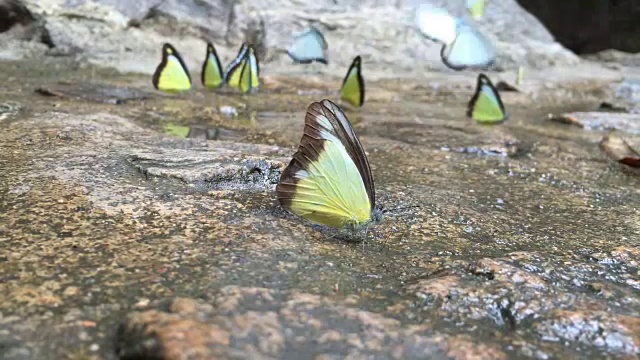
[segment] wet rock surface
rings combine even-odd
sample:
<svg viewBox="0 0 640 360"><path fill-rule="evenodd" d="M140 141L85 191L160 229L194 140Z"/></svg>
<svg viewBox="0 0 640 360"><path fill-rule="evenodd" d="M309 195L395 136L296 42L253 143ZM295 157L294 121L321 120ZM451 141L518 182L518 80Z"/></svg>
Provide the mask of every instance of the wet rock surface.
<svg viewBox="0 0 640 360"><path fill-rule="evenodd" d="M576 126L591 131L616 130L635 135L640 134L640 114L609 112L597 112L577 112L558 115L550 115L551 120Z"/></svg>
<svg viewBox="0 0 640 360"><path fill-rule="evenodd" d="M380 204L389 210L383 222L370 230L364 243L348 243L335 237L335 233L285 213L276 203L274 189L280 170L288 162L300 138L306 105L322 96L334 99L339 82L328 80L319 85L293 78L267 77L259 94L243 97L228 91L213 93L198 90L172 97L152 92L148 77L118 74L47 57L37 62L2 63L7 81L0 85L0 292L0 346L6 359L88 358L93 359L144 358L178 359L191 352L194 358L426 358L442 359L573 358L633 358L639 355L640 286L638 282L638 177L617 168L597 146L604 133L547 121L547 115L597 107L619 73L597 73L587 82L581 69L540 86L528 82L521 91L502 95L511 118L499 127L475 126L464 115L476 79L434 74L433 87L404 82L367 82L368 98L362 110L346 110L369 155ZM231 140L207 140L207 136L188 138L165 134L168 125L206 129L223 127ZM38 88L54 89L64 79L68 85L89 78L84 86L64 85L65 96L44 96L33 91ZM44 63L54 72L36 73ZM544 74L530 73L531 79L544 79ZM128 100L114 103L113 94ZM640 138L628 133L630 143Z"/></svg>
<svg viewBox="0 0 640 360"><path fill-rule="evenodd" d="M637 331L640 300L636 296L639 284L632 273L637 270L636 264L638 252L635 248L620 248L606 255L600 254L588 257L584 254L575 254L571 260L564 259L561 265L555 260L549 260L537 252L519 252L495 259L486 258L472 262L462 261L454 265L438 269L408 288L419 300L402 309L420 316L421 311L429 313L435 311L441 314L443 319L472 330L484 322L493 322L500 336L516 339L528 336L538 337L539 342L575 342L583 354L600 350L622 355L633 356L639 352ZM528 344L518 349L523 355L547 358L552 355L544 351L545 345L535 351ZM632 255L626 261L618 262L596 261L597 257L619 256L620 252ZM605 286L599 274L613 270L623 274L619 277L609 278ZM629 313L619 312L621 308L634 309Z"/></svg>
<svg viewBox="0 0 640 360"><path fill-rule="evenodd" d="M187 353L196 358L229 358L233 357L250 358L270 357L277 358L315 358L374 357L401 359L421 359L427 357L435 359L478 359L490 357L494 359L507 359L506 354L498 348L475 342L471 337L464 335L450 337L439 334L428 325L403 328L399 320L355 308L360 299L353 297L341 302L325 297L302 293L287 294L260 288L224 287L211 304L183 298L173 299L168 311L152 310L130 313L119 331L120 347L118 351L120 358L127 359L156 356L166 359L180 359Z"/></svg>
<svg viewBox="0 0 640 360"><path fill-rule="evenodd" d="M44 96L48 96L66 98L64 97L114 104L121 104L127 101L138 100L143 100L151 97L152 93L120 86L111 86L103 84L95 84L83 82L73 83L64 82L49 86L36 88L35 92Z"/></svg>

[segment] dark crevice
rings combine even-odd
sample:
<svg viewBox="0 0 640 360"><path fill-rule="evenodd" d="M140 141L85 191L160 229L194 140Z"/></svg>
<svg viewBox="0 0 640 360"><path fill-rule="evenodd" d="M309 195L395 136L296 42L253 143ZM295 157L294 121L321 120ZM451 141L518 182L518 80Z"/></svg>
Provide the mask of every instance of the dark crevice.
<svg viewBox="0 0 640 360"><path fill-rule="evenodd" d="M252 174L256 174L256 173L260 175L264 174L263 173L261 169L257 167L253 167L255 168L250 169L248 174L250 175Z"/></svg>
<svg viewBox="0 0 640 360"><path fill-rule="evenodd" d="M520 5L539 19L560 43L577 54L587 54L609 49L613 49L633 53L640 52L640 1L636 0L569 0L557 1L517 0Z"/></svg>
<svg viewBox="0 0 640 360"><path fill-rule="evenodd" d="M0 33L7 31L17 24L27 26L36 20L28 9L18 0L10 0L8 1L0 1Z"/></svg>
<svg viewBox="0 0 640 360"><path fill-rule="evenodd" d="M48 31L43 27L39 37L38 41L46 45L50 48L54 48L56 46L55 45Z"/></svg>
<svg viewBox="0 0 640 360"><path fill-rule="evenodd" d="M4 33L18 27L18 31L14 32L13 36L21 40L35 40L44 44L51 48L55 47L50 35L44 26L44 22L32 14L26 6L20 0L8 0L0 1L0 33Z"/></svg>
<svg viewBox="0 0 640 360"><path fill-rule="evenodd" d="M515 330L517 323L517 321L511 309L511 303L509 303L508 306L504 307L500 307L500 314L505 325L509 330Z"/></svg>
<svg viewBox="0 0 640 360"><path fill-rule="evenodd" d="M482 267L476 267L475 265L470 267L469 268L468 270L472 275L485 278L487 280L491 281L495 279L495 275L493 271L488 269L480 268Z"/></svg>

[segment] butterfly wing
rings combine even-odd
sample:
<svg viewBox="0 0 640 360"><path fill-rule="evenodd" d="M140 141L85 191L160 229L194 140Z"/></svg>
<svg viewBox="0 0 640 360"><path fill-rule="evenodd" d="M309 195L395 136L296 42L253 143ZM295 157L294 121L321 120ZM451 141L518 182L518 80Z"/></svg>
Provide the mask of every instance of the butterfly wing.
<svg viewBox="0 0 640 360"><path fill-rule="evenodd" d="M203 65L201 75L201 79L202 83L205 88L215 89L222 85L224 76L219 58L213 44L209 43L207 46L207 51L205 59Z"/></svg>
<svg viewBox="0 0 640 360"><path fill-rule="evenodd" d="M518 70L515 84L518 86L522 85L522 83L524 79L524 68L523 66L519 66Z"/></svg>
<svg viewBox="0 0 640 360"><path fill-rule="evenodd" d="M164 132L169 135L183 138L187 138L190 131L190 127L181 125L169 124L164 127Z"/></svg>
<svg viewBox="0 0 640 360"><path fill-rule="evenodd" d="M338 106L328 100L310 104L306 115L304 133L298 150L282 175L276 189L279 202L287 210L312 222L338 228L351 224L363 224L369 221L374 204L370 199L375 199L370 171L364 152L350 124ZM366 168L364 172L369 174L368 178L362 178L359 162L364 159ZM351 151L359 151L357 158L351 156ZM367 183L371 184L369 189ZM358 142L353 142L352 138Z"/></svg>
<svg viewBox="0 0 640 360"><path fill-rule="evenodd" d="M327 64L326 56L325 52L327 48L327 43L322 34L315 28L311 27L306 29L304 32L295 38L293 43L288 49L288 54L295 62L307 64L315 61L325 64Z"/></svg>
<svg viewBox="0 0 640 360"><path fill-rule="evenodd" d="M340 95L342 99L355 106L362 106L364 102L365 90L364 81L361 74L361 56L356 56L344 78L342 86L340 90Z"/></svg>
<svg viewBox="0 0 640 360"><path fill-rule="evenodd" d="M253 48L246 43L244 43L240 49L236 57L227 68L224 77L229 86L239 89L243 94L255 89L259 86L259 68L258 61Z"/></svg>
<svg viewBox="0 0 640 360"><path fill-rule="evenodd" d="M223 78L228 85L235 88L239 88L240 84L240 78L244 64L247 60L248 45L245 43L243 43L237 55L234 59L228 66L225 71Z"/></svg>
<svg viewBox="0 0 640 360"><path fill-rule="evenodd" d="M460 21L458 25L455 39L452 43L444 45L441 50L441 59L446 66L455 70L461 70L470 67L485 67L490 65L495 61L496 53L492 44L481 32L470 25Z"/></svg>
<svg viewBox="0 0 640 360"><path fill-rule="evenodd" d="M486 0L467 0L466 3L467 8L474 19L480 19L483 17L486 4Z"/></svg>
<svg viewBox="0 0 640 360"><path fill-rule="evenodd" d="M427 4L422 4L416 9L415 20L417 25L422 34L426 37L434 41L446 44L450 43L455 39L457 26L456 18L450 15L446 10Z"/></svg>
<svg viewBox="0 0 640 360"><path fill-rule="evenodd" d="M479 74L477 83L476 90L468 105L467 116L481 123L498 123L506 120L508 116L505 109L498 92L488 77L483 74Z"/></svg>
<svg viewBox="0 0 640 360"><path fill-rule="evenodd" d="M242 62L242 67L240 73L238 84L238 88L241 92L241 93L245 94L251 90L253 74L249 59Z"/></svg>
<svg viewBox="0 0 640 360"><path fill-rule="evenodd" d="M249 47L248 58L249 65L250 69L250 90L256 90L260 87L259 74L259 62L253 47Z"/></svg>
<svg viewBox="0 0 640 360"><path fill-rule="evenodd" d="M153 75L152 82L156 89L167 92L177 92L189 90L191 87L191 80L189 72L184 62L175 48L170 43L164 43L162 51L162 60Z"/></svg>
<svg viewBox="0 0 640 360"><path fill-rule="evenodd" d="M243 60L240 62L227 72L227 77L226 75L228 85L235 88L240 89L243 69L244 69L247 62L246 60Z"/></svg>

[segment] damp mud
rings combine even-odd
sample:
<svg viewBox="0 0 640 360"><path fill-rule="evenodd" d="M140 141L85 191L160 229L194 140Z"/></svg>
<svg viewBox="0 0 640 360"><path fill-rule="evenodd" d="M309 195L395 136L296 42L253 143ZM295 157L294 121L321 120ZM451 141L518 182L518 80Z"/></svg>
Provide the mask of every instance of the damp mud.
<svg viewBox="0 0 640 360"><path fill-rule="evenodd" d="M362 109L344 107L367 152L375 180L378 203L387 210L382 224L372 226L363 242L344 241L335 231L308 223L280 209L275 198L275 183L298 145L308 104L326 98L336 100L340 79L320 82L312 78L266 77L259 92L245 97L228 90L208 93L197 86L191 93L170 96L153 91L150 79L51 60L45 71L39 62L2 63L0 99L0 359L90 359L195 358L394 358L470 359L637 358L640 353L640 194L640 176L608 159L597 145L605 132L550 121L547 114L597 110L613 80L562 82L501 94L511 118L499 126L479 126L465 118L466 105L475 85L475 73L434 74L426 84L398 81L367 82L367 101Z"/></svg>

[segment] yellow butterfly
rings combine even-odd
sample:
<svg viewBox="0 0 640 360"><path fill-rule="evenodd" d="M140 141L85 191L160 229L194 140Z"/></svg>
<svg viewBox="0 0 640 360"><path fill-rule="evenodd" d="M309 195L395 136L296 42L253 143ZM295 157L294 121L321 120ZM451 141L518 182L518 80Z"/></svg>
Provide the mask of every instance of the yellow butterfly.
<svg viewBox="0 0 640 360"><path fill-rule="evenodd" d="M470 117L480 123L493 124L505 121L508 117L498 91L494 86L488 77L484 74L479 74L477 81L476 90L468 105L467 116Z"/></svg>
<svg viewBox="0 0 640 360"><path fill-rule="evenodd" d="M236 57L227 68L224 77L229 86L239 89L243 94L248 92L257 90L260 84L259 79L259 67L258 60L256 56L254 48L246 43L244 43L241 47Z"/></svg>
<svg viewBox="0 0 640 360"><path fill-rule="evenodd" d="M524 66L519 66L518 69L515 85L518 86L522 85L524 78Z"/></svg>
<svg viewBox="0 0 640 360"><path fill-rule="evenodd" d="M467 0L466 5L469 11L474 19L478 20L482 18L484 14L486 4L486 0Z"/></svg>
<svg viewBox="0 0 640 360"><path fill-rule="evenodd" d="M162 60L156 69L152 79L153 84L156 89L166 92L173 93L190 90L191 86L191 78L188 70L184 62L175 48L170 43L164 43L162 50Z"/></svg>
<svg viewBox="0 0 640 360"><path fill-rule="evenodd" d="M298 150L282 174L276 188L278 201L285 209L314 223L337 228L348 228L354 231L361 230L371 223L379 223L382 217L382 211L376 207L373 176L364 150L349 121L338 105L326 99L319 102L314 102L307 109L304 131Z"/></svg>
<svg viewBox="0 0 640 360"><path fill-rule="evenodd" d="M220 87L223 83L223 73L221 64L214 46L208 42L206 56L202 67L201 78L202 83L204 87L210 89L214 89Z"/></svg>
<svg viewBox="0 0 640 360"><path fill-rule="evenodd" d="M361 74L361 57L356 55L344 79L340 92L341 99L342 99L355 106L361 107L363 105L365 97L365 90L364 81Z"/></svg>
<svg viewBox="0 0 640 360"><path fill-rule="evenodd" d="M164 129L164 132L169 135L182 138L188 138L190 131L190 127L181 125L171 124L167 124Z"/></svg>

